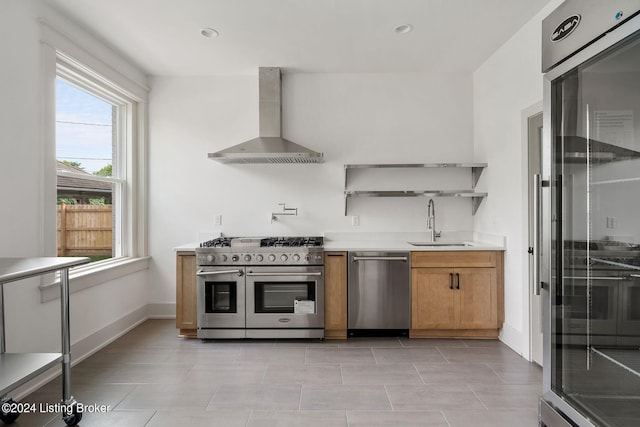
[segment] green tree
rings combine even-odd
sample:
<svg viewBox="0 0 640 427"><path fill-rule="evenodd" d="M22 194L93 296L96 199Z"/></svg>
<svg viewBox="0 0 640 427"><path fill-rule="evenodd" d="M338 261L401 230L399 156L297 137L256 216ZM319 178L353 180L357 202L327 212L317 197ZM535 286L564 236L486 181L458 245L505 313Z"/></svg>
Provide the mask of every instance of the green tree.
<svg viewBox="0 0 640 427"><path fill-rule="evenodd" d="M93 173L95 174L93 175L107 177L111 177L112 175L112 165L110 164L105 166L99 170Z"/></svg>
<svg viewBox="0 0 640 427"><path fill-rule="evenodd" d="M66 160L62 160L62 164L63 163L69 166L79 169L84 170L84 168L81 164L80 162Z"/></svg>
<svg viewBox="0 0 640 427"><path fill-rule="evenodd" d="M103 197L99 198L92 198L88 199L89 204L92 205L105 205L105 198Z"/></svg>
<svg viewBox="0 0 640 427"><path fill-rule="evenodd" d="M69 197L58 197L57 200L57 204L61 204L64 203L70 205L75 205L77 204L77 200L75 198Z"/></svg>

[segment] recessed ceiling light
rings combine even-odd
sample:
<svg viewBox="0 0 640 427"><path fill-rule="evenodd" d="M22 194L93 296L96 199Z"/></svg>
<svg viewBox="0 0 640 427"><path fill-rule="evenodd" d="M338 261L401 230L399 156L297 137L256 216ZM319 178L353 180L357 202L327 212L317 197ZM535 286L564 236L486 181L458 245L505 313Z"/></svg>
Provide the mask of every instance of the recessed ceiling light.
<svg viewBox="0 0 640 427"><path fill-rule="evenodd" d="M201 35L205 37L212 38L214 38L218 36L219 34L220 33L216 30L212 28L203 28L200 32Z"/></svg>
<svg viewBox="0 0 640 427"><path fill-rule="evenodd" d="M394 32L398 34L405 34L411 32L413 28L412 25L408 24L401 24L403 25L399 25L394 28Z"/></svg>

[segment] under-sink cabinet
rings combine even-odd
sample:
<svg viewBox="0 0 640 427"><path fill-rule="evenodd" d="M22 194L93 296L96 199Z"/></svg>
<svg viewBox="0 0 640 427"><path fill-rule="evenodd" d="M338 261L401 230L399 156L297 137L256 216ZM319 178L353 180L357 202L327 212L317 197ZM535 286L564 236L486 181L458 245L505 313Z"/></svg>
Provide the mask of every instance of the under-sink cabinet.
<svg viewBox="0 0 640 427"><path fill-rule="evenodd" d="M337 252L325 252L324 256L325 278L325 339L347 339L347 252Z"/></svg>
<svg viewBox="0 0 640 427"><path fill-rule="evenodd" d="M180 336L194 338L197 336L197 296L196 273L196 255L194 251L178 251L176 258L176 326L179 330Z"/></svg>
<svg viewBox="0 0 640 427"><path fill-rule="evenodd" d="M503 278L503 253L499 251L427 251L412 253L412 321L410 333L411 338L444 337L496 338L504 320Z"/></svg>

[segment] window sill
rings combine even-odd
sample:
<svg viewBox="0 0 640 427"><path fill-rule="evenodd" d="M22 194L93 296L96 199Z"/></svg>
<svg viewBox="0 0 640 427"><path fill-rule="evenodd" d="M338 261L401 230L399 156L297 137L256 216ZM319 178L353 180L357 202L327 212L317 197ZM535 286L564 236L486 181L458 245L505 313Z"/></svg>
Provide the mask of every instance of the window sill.
<svg viewBox="0 0 640 427"><path fill-rule="evenodd" d="M132 274L136 272L145 270L149 268L150 257L133 258L129 257L101 263L97 265L84 266L70 270L69 275L70 279L69 282L70 294L122 277ZM60 283L58 278L53 282L39 285L41 303L51 301L60 298Z"/></svg>

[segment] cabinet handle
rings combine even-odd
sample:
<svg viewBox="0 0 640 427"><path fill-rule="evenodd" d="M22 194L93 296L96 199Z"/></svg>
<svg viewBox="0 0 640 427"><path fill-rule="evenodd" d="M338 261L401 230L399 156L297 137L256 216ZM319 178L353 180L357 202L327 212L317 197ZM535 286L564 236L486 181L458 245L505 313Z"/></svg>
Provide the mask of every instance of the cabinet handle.
<svg viewBox="0 0 640 427"><path fill-rule="evenodd" d="M453 273L450 273L450 289L452 290L454 289L453 280Z"/></svg>
<svg viewBox="0 0 640 427"><path fill-rule="evenodd" d="M456 277L457 281L456 279L457 284L456 289L460 289L460 277L459 273L456 273Z"/></svg>
<svg viewBox="0 0 640 427"><path fill-rule="evenodd" d="M346 255L342 254L327 254L327 256L332 257L342 257Z"/></svg>

